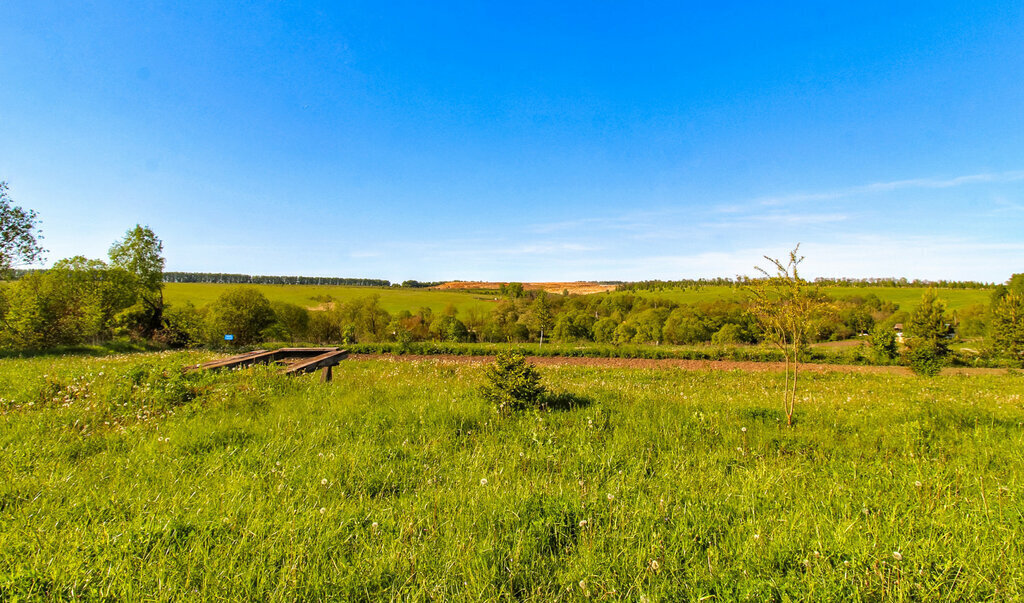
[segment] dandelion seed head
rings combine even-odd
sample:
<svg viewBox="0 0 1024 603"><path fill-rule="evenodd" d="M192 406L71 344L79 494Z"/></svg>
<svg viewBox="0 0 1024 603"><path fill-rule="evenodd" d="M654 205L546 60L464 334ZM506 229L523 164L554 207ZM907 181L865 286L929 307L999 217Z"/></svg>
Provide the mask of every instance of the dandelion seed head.
<svg viewBox="0 0 1024 603"><path fill-rule="evenodd" d="M489 481L485 478L481 478L480 483L481 486L486 486L488 482Z"/></svg>
<svg viewBox="0 0 1024 603"><path fill-rule="evenodd" d="M892 555L895 560L899 561L903 559L903 558L902 554L898 551L893 551Z"/></svg>

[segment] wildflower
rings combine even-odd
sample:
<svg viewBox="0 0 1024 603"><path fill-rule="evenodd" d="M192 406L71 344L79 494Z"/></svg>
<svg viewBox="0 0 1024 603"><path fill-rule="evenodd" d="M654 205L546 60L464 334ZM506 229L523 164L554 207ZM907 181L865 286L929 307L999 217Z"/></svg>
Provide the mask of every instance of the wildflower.
<svg viewBox="0 0 1024 603"><path fill-rule="evenodd" d="M375 531L378 529L378 524L377 522L373 522L371 525L371 529Z"/></svg>
<svg viewBox="0 0 1024 603"><path fill-rule="evenodd" d="M899 551L893 551L892 555L894 559L898 561L902 560L903 556L902 555Z"/></svg>
<svg viewBox="0 0 1024 603"><path fill-rule="evenodd" d="M324 507L322 507L319 509L319 513L322 515L325 514L326 510Z"/></svg>
<svg viewBox="0 0 1024 603"><path fill-rule="evenodd" d="M650 566L652 570L656 572L657 571L659 570L660 566L659 562L656 560L651 560L650 562Z"/></svg>
<svg viewBox="0 0 1024 603"><path fill-rule="evenodd" d="M919 481L915 481L915 487L920 488L922 487L922 483Z"/></svg>
<svg viewBox="0 0 1024 603"><path fill-rule="evenodd" d="M585 528L587 524L587 520L584 519L579 522L579 528Z"/></svg>
<svg viewBox="0 0 1024 603"><path fill-rule="evenodd" d="M743 433L747 432L747 426L746 428L745 426L741 428L741 430Z"/></svg>
<svg viewBox="0 0 1024 603"><path fill-rule="evenodd" d="M489 481L485 478L481 478L480 483L481 486L486 486L488 482Z"/></svg>
<svg viewBox="0 0 1024 603"><path fill-rule="evenodd" d="M327 486L326 485L328 484L328 480L325 478L324 477L321 481L321 485Z"/></svg>
<svg viewBox="0 0 1024 603"><path fill-rule="evenodd" d="M607 495L607 499L608 501L612 501L614 500L614 496L612 493L608 493Z"/></svg>

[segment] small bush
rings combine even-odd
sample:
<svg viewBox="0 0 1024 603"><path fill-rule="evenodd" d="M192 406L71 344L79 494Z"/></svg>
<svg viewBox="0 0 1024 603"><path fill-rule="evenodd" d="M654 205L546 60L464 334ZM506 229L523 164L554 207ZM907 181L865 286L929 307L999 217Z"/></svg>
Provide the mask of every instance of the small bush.
<svg viewBox="0 0 1024 603"><path fill-rule="evenodd" d="M495 405L500 414L505 414L539 406L544 389L540 382L540 374L536 367L526 361L522 353L511 351L498 354L494 362L486 367L485 373L486 383L482 388L482 395Z"/></svg>
<svg viewBox="0 0 1024 603"><path fill-rule="evenodd" d="M908 364L913 372L921 376L933 376L938 375L942 368L943 364L943 360L939 352L932 347L928 346L920 346L909 350L907 354Z"/></svg>

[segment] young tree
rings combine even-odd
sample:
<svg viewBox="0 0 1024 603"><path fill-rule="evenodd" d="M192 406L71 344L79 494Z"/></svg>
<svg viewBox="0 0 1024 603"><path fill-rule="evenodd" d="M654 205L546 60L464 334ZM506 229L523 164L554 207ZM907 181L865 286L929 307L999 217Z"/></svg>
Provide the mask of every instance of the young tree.
<svg viewBox="0 0 1024 603"><path fill-rule="evenodd" d="M1024 362L1024 293L1010 292L1005 295L993 309L990 331L993 344L998 348L998 352L1007 354L1019 364Z"/></svg>
<svg viewBox="0 0 1024 603"><path fill-rule="evenodd" d="M833 312L832 305L816 287L799 276L798 268L804 257L798 256L799 244L790 252L788 262L764 256L772 265L774 273L756 266L763 278L746 281L747 290L754 296L749 308L761 325L765 338L782 351L785 361L784 408L787 418L787 425L792 426L797 394L800 354L817 328L817 323Z"/></svg>
<svg viewBox="0 0 1024 603"><path fill-rule="evenodd" d="M39 222L35 210L26 210L18 206L13 206L9 195L7 182L0 180L0 278L7 276L15 265L31 264L41 260L45 250L39 245L38 240L43 238L37 227Z"/></svg>
<svg viewBox="0 0 1024 603"><path fill-rule="evenodd" d="M544 341L544 335L545 331L550 331L553 327L555 321L548 302L546 292L541 291L530 306L527 315L528 326L539 333L540 346Z"/></svg>
<svg viewBox="0 0 1024 603"><path fill-rule="evenodd" d="M541 376L535 366L527 362L521 353L513 351L498 353L494 362L485 368L485 383L481 389L483 396L494 405L500 414L507 415L514 411L536 408L541 401L545 389L541 383Z"/></svg>
<svg viewBox="0 0 1024 603"><path fill-rule="evenodd" d="M938 298L934 289L929 289L923 295L919 304L912 312L904 329L905 341L910 368L917 374L928 376L938 374L944 359L949 353L948 338L952 331L950 320L946 315L944 302Z"/></svg>
<svg viewBox="0 0 1024 603"><path fill-rule="evenodd" d="M151 229L137 224L134 228L127 231L124 238L110 246L109 255L112 266L124 269L133 276L140 302L143 306L139 312L133 312L134 320L140 322L137 326L145 337L150 337L163 326L163 315L164 305L162 293L164 260L162 256L163 244Z"/></svg>

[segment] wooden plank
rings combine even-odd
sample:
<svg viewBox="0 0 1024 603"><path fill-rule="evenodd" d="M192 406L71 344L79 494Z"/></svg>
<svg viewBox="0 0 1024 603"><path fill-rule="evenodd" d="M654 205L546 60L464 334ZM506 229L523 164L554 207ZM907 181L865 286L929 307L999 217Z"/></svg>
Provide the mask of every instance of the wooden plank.
<svg viewBox="0 0 1024 603"><path fill-rule="evenodd" d="M254 364L266 364L288 358L303 358L322 355L329 352L338 351L338 347L317 347L315 348L282 348L270 351L266 350L257 350L188 367L184 370L215 370L223 368L235 368L247 366Z"/></svg>
<svg viewBox="0 0 1024 603"><path fill-rule="evenodd" d="M186 371L213 369L222 368L226 366L230 366L245 359L262 354L268 353L268 350L255 350L245 353L236 355L191 366L185 368Z"/></svg>
<svg viewBox="0 0 1024 603"><path fill-rule="evenodd" d="M333 350L295 364L283 370L282 373L291 375L314 371L325 367L334 366L348 355L348 350Z"/></svg>

